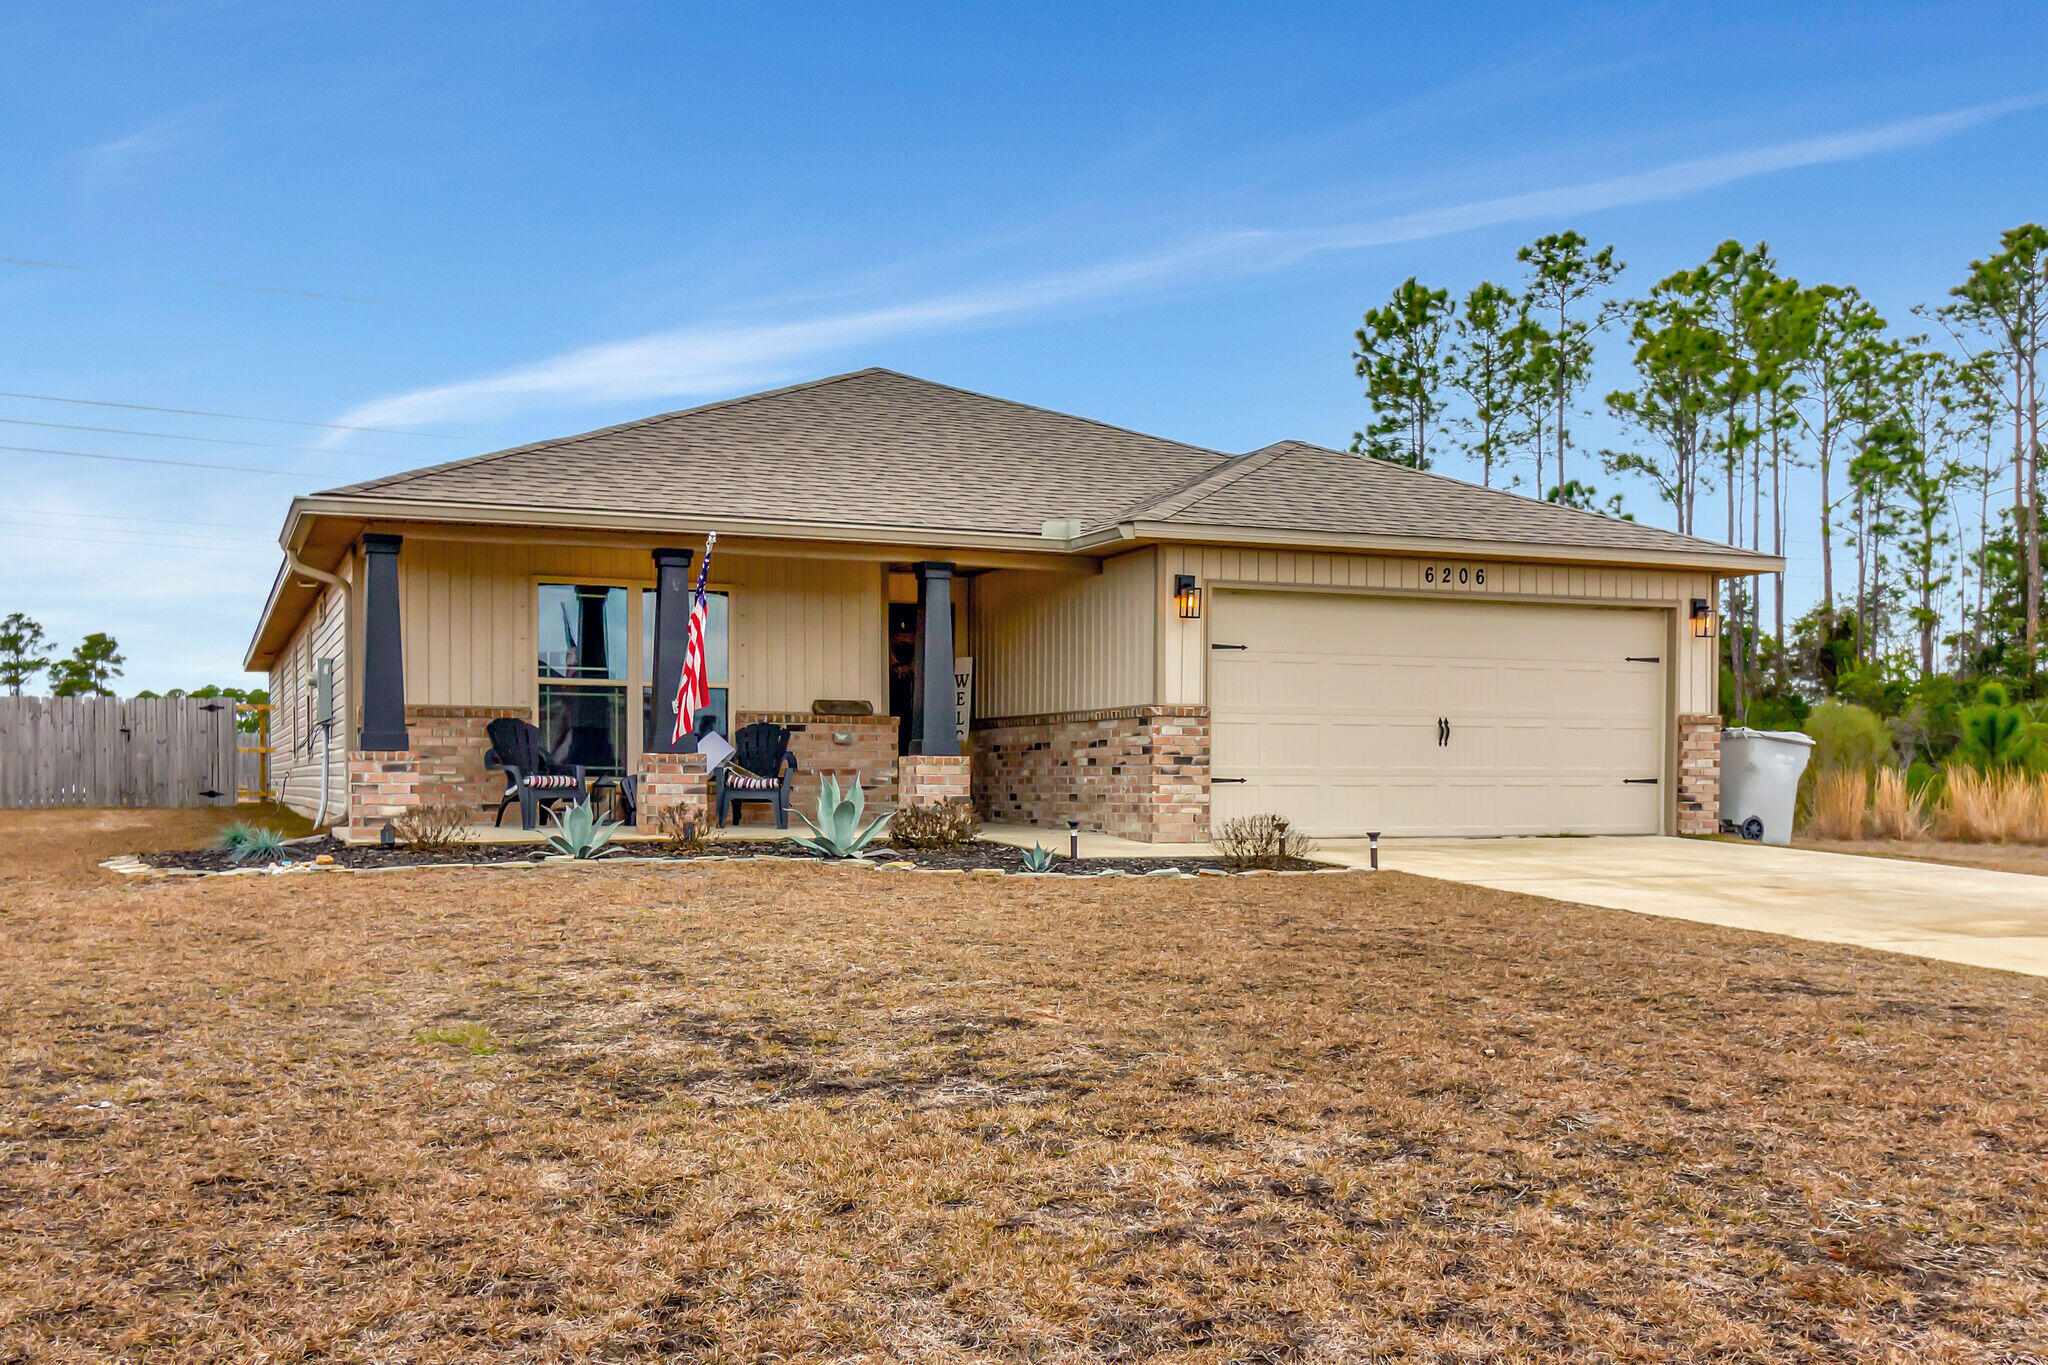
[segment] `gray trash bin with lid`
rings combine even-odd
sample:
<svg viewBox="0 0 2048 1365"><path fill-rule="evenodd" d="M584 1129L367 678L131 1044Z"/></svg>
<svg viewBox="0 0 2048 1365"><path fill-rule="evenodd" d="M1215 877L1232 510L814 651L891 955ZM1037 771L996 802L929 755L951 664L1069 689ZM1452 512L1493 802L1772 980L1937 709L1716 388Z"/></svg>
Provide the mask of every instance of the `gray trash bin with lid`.
<svg viewBox="0 0 2048 1365"><path fill-rule="evenodd" d="M1720 820L1723 832L1740 834L1745 839L1785 846L1790 842L1799 784L1816 741L1801 732L1763 731L1737 727L1721 731Z"/></svg>

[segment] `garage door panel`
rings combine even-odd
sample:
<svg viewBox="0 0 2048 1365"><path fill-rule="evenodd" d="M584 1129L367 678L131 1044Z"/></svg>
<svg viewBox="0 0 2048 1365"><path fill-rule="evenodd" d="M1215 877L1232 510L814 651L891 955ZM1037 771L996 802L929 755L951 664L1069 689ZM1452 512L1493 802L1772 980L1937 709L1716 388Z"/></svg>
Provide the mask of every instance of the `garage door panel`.
<svg viewBox="0 0 2048 1365"><path fill-rule="evenodd" d="M1318 834L1651 833L1662 827L1661 788L1623 779L1660 776L1666 692L1660 655L1666 618L1660 611L1303 593L1233 593L1215 594L1212 639L1248 648L1213 652L1211 671L1215 819L1273 810ZM1450 743L1439 743L1438 717L1451 721Z"/></svg>

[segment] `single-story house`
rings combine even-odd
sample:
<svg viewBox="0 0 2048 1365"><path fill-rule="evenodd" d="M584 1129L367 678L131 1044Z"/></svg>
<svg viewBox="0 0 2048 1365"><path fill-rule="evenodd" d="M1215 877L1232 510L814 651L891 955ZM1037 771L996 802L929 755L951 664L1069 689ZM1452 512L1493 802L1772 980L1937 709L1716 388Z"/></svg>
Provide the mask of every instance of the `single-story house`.
<svg viewBox="0 0 2048 1365"><path fill-rule="evenodd" d="M1228 817L1272 810L1321 836L1690 833L1717 827L1717 582L1782 567L1779 559L1292 440L1234 456L877 368L348 485L293 500L280 537L286 554L247 652L247 667L272 675L274 787L296 809L324 805L360 838L415 801L495 809L502 783L483 766L485 724L498 715L532 719L559 758L669 791L704 761L669 744L685 617L706 532L719 536L710 565L709 670L724 730L765 718L791 727L801 778L856 776L882 802L971 796L988 818L1170 842L1199 839Z"/></svg>

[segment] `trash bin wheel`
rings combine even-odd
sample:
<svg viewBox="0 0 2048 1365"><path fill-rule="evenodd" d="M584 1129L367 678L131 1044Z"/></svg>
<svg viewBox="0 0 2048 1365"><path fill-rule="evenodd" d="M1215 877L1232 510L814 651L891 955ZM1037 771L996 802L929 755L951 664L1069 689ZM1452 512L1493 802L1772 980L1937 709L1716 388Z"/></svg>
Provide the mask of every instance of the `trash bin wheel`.
<svg viewBox="0 0 2048 1365"><path fill-rule="evenodd" d="M1762 841L1764 834L1764 827L1760 817L1750 816L1743 821L1740 828L1741 837L1748 841Z"/></svg>

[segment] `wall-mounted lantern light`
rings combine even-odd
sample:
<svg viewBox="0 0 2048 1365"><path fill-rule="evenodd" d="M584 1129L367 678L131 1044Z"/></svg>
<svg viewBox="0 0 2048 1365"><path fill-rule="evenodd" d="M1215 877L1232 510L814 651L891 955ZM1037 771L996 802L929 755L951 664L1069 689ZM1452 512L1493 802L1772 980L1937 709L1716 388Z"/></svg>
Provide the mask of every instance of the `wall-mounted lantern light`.
<svg viewBox="0 0 2048 1365"><path fill-rule="evenodd" d="M1690 603L1690 618L1694 639L1710 639L1715 637L1718 631L1718 616L1709 599L1694 598Z"/></svg>
<svg viewBox="0 0 2048 1365"><path fill-rule="evenodd" d="M1189 620L1199 619L1201 614L1201 591L1193 574L1176 574L1174 580L1174 594L1178 615L1181 619Z"/></svg>

